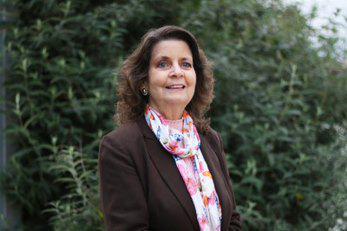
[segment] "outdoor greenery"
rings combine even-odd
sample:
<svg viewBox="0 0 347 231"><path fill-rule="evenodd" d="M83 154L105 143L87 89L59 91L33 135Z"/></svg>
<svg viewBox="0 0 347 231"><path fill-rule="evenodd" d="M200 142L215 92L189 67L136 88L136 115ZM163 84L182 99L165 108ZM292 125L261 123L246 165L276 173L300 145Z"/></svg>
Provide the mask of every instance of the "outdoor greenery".
<svg viewBox="0 0 347 231"><path fill-rule="evenodd" d="M103 230L103 215L99 208L97 162L99 141L103 135L115 128L112 119L116 100L115 89L118 71L122 62L138 43L141 37L148 29L170 24L181 26L193 32L213 63L216 82L215 100L209 113L213 128L222 134L239 211L244 221L244 230L327 230L337 225L336 220L347 222L347 68L340 61L346 58L337 45L339 40L335 33L337 25L333 21L324 28L330 35L310 27L309 22L316 16L314 10L311 15L304 16L296 5L284 5L282 0L224 0L215 1L203 0L183 1L155 0L105 1L73 0L69 1L39 0L6 0L6 8L15 14L11 24L7 26L6 48L11 61L6 76L6 102L9 121L7 130L8 138L16 148L7 169L1 176L1 185L10 199L22 207L23 230Z"/></svg>

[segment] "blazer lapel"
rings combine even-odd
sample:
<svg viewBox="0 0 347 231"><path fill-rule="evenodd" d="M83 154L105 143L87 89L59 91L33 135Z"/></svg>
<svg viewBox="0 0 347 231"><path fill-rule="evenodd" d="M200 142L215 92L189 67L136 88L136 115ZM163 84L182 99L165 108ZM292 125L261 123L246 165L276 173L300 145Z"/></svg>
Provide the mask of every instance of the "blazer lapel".
<svg viewBox="0 0 347 231"><path fill-rule="evenodd" d="M196 217L196 213L194 205L189 193L172 156L162 146L150 128L149 128L145 119L142 116L138 121L138 125L144 136L147 148L146 152L148 153L157 169L163 180L168 186L184 209L191 221L194 229L199 230L199 225ZM199 134L201 139L201 151L212 175L214 184L222 209L222 219L221 230L227 230L231 215L231 210L230 205L232 202L227 192L226 183L223 179L224 179L217 155L213 149L212 149L204 135Z"/></svg>
<svg viewBox="0 0 347 231"><path fill-rule="evenodd" d="M144 136L147 149L146 151L149 155L158 171L163 180L167 185L181 205L186 213L190 219L195 230L199 230L199 225L196 217L196 213L195 208L189 193L179 171L176 166L174 159L162 146L151 130L148 126L144 118L138 121L138 124Z"/></svg>
<svg viewBox="0 0 347 231"><path fill-rule="evenodd" d="M222 212L222 219L221 230L227 230L230 222L231 214L231 207L230 209L231 200L227 192L227 186L224 180L222 179L224 179L218 157L216 156L217 154L211 147L204 136L200 134L201 142L201 150L205 160L212 175L215 188L218 195L219 200L221 204Z"/></svg>

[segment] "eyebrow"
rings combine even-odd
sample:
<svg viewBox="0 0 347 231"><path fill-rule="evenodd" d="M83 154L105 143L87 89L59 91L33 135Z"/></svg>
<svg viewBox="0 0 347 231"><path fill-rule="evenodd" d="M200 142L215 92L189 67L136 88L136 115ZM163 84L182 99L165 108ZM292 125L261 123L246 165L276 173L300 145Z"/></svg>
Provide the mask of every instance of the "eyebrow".
<svg viewBox="0 0 347 231"><path fill-rule="evenodd" d="M163 59L165 60L170 59L168 56L157 56L159 57L155 57L153 60L155 61ZM192 58L188 57L182 57L181 59L185 60L192 61Z"/></svg>

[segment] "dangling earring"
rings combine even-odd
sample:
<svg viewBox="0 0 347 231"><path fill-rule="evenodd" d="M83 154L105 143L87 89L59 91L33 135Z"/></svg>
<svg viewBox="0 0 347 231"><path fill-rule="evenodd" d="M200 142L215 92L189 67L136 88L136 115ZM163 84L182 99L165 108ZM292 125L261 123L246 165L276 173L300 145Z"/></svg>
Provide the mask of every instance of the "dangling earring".
<svg viewBox="0 0 347 231"><path fill-rule="evenodd" d="M142 88L141 91L144 96L147 96L148 94L148 90L146 88Z"/></svg>

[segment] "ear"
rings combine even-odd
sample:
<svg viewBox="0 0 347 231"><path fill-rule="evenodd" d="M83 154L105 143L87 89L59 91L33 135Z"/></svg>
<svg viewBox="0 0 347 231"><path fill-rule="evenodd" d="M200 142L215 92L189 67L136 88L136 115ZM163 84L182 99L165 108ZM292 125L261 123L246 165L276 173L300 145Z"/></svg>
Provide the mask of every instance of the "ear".
<svg viewBox="0 0 347 231"><path fill-rule="evenodd" d="M141 95L145 97L146 98L147 98L149 94L149 90L148 85L145 81L144 83L140 84L139 93L140 91Z"/></svg>

